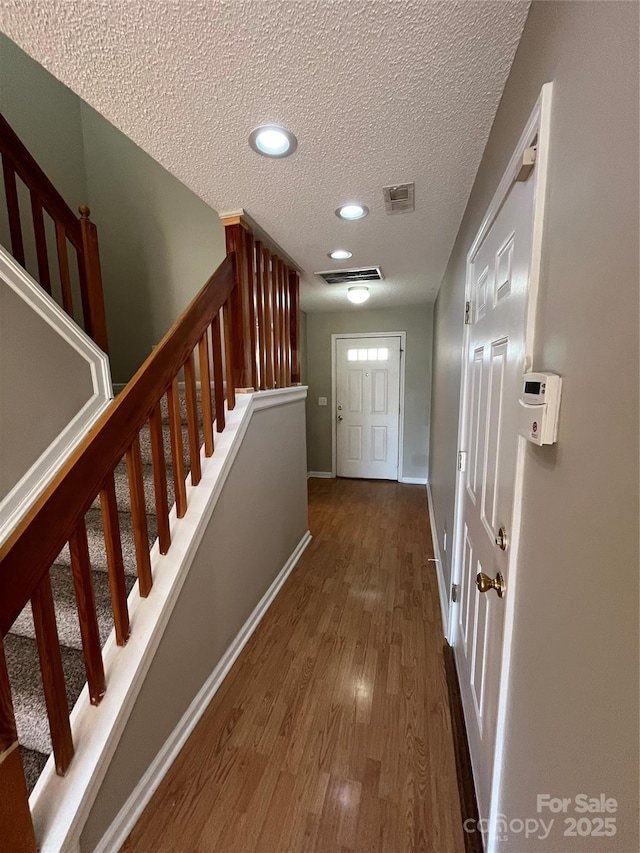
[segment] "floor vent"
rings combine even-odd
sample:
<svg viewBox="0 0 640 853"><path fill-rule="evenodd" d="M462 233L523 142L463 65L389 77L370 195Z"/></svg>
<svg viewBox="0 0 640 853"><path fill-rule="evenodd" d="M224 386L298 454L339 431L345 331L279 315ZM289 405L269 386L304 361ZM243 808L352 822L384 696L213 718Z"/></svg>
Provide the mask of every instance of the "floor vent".
<svg viewBox="0 0 640 853"><path fill-rule="evenodd" d="M319 276L329 285L344 284L355 284L363 282L381 281L384 278L380 267L369 267L365 268L360 268L340 270L322 271L314 273Z"/></svg>
<svg viewBox="0 0 640 853"><path fill-rule="evenodd" d="M383 192L386 210L387 214L391 214L411 212L415 210L415 183L408 183L397 185L383 187Z"/></svg>

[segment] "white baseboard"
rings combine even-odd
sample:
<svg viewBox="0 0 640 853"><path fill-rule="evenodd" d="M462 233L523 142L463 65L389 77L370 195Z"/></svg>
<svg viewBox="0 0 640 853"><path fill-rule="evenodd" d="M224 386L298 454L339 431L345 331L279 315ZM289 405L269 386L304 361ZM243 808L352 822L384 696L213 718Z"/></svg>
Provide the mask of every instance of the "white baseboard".
<svg viewBox="0 0 640 853"><path fill-rule="evenodd" d="M313 478L317 478L330 479L334 478L334 474L332 472L314 471L307 471L307 479Z"/></svg>
<svg viewBox="0 0 640 853"><path fill-rule="evenodd" d="M234 663L262 619L311 540L311 534L307 530L284 566L233 641L151 764L95 849L93 853L114 853L120 849L205 711Z"/></svg>
<svg viewBox="0 0 640 853"><path fill-rule="evenodd" d="M428 481L427 478L406 477L402 476L398 481L401 483L406 484L427 485Z"/></svg>
<svg viewBox="0 0 640 853"><path fill-rule="evenodd" d="M445 637L448 632L449 604L449 592L445 584L443 570L442 556L439 543L433 506L433 502L430 484L428 482L426 488L427 488L429 515L435 561L442 618L443 630Z"/></svg>

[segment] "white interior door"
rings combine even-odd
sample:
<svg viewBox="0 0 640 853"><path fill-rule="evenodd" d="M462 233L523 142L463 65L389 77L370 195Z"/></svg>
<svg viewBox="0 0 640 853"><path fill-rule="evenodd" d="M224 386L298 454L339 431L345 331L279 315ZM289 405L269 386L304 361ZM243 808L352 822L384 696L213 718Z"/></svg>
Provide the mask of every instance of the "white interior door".
<svg viewBox="0 0 640 853"><path fill-rule="evenodd" d="M467 272L471 298L465 388L463 446L466 453L464 472L460 475L461 517L458 552L461 569L454 646L480 813L483 818L489 817L503 648L505 601L493 588L481 593L477 585L477 574L483 573L493 580L500 574L504 578L505 596L509 594L509 544L503 551L497 541L501 527L506 531L507 543L511 535L518 445L518 399L522 375L525 371L525 346L529 277L533 236L534 191L535 183L533 172L526 181L513 183L497 215L469 263Z"/></svg>
<svg viewBox="0 0 640 853"><path fill-rule="evenodd" d="M342 477L388 479L397 480L398 472L401 338L397 337L373 337L369 338L336 339L336 396L335 400L337 475Z"/></svg>

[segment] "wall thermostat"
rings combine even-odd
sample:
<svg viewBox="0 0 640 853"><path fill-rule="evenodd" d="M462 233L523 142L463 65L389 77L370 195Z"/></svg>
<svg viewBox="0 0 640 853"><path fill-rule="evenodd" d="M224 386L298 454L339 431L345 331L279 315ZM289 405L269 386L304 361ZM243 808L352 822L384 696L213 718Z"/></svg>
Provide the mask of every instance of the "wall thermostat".
<svg viewBox="0 0 640 853"><path fill-rule="evenodd" d="M539 445L554 444L557 439L558 420L561 394L562 378L556 374L544 372L538 373L532 373L523 375L522 389L519 401L521 409L520 434L533 443Z"/></svg>

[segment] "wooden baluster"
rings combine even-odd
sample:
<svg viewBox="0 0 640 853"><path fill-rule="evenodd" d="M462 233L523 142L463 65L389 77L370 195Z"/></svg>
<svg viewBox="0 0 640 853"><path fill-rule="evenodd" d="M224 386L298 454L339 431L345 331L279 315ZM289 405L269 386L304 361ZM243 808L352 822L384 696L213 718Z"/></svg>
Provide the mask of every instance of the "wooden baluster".
<svg viewBox="0 0 640 853"><path fill-rule="evenodd" d="M17 262L25 268L25 256L21 225L20 213L15 172L12 164L6 155L3 155L2 160L6 200L8 211L9 225L12 249L12 253Z"/></svg>
<svg viewBox="0 0 640 853"><path fill-rule="evenodd" d="M118 511L113 474L109 474L106 480L100 495L103 528L112 606L117 644L121 647L125 645L129 637L130 627L120 533Z"/></svg>
<svg viewBox="0 0 640 853"><path fill-rule="evenodd" d="M191 482L194 487L200 482L201 478L200 443L199 438L198 414L196 384L193 352L191 353L184 366L186 401L187 426L189 445L189 451L191 467Z"/></svg>
<svg viewBox="0 0 640 853"><path fill-rule="evenodd" d="M126 453L126 461L131 501L131 510L140 597L145 598L149 595L153 583L151 570L149 544L141 453L139 435L137 435Z"/></svg>
<svg viewBox="0 0 640 853"><path fill-rule="evenodd" d="M50 576L48 571L36 589L31 601L35 631L51 738L57 774L61 776L65 774L73 757L74 751L70 725L68 704L58 635Z"/></svg>
<svg viewBox="0 0 640 853"><path fill-rule="evenodd" d="M289 275L289 269L285 264L283 267L283 290L284 312L284 324L283 343L285 370L285 383L286 387L291 386L291 348L290 325L290 308Z"/></svg>
<svg viewBox="0 0 640 853"><path fill-rule="evenodd" d="M288 279L290 298L290 333L291 355L292 359L291 368L291 380L294 385L301 383L300 321L299 306L299 277L296 271L290 269Z"/></svg>
<svg viewBox="0 0 640 853"><path fill-rule="evenodd" d="M266 387L272 390L275 386L274 357L274 297L272 259L271 253L267 249L263 249L264 265L265 277L264 281L265 293L265 321L266 343Z"/></svg>
<svg viewBox="0 0 640 853"><path fill-rule="evenodd" d="M214 450L213 423L213 416L211 396L211 378L208 339L208 331L205 332L198 344L201 395L203 419L204 445L205 453L205 457L212 457Z"/></svg>
<svg viewBox="0 0 640 853"><path fill-rule="evenodd" d="M227 407L229 411L235 409L235 373L233 365L234 353L234 348L232 340L234 332L232 320L231 297L224 305L222 309L224 329L225 365L226 371Z"/></svg>
<svg viewBox="0 0 640 853"><path fill-rule="evenodd" d="M159 403L156 403L151 414L149 422L151 450L154 475L154 489L160 553L164 555L168 552L171 542L166 471L166 464L164 449L161 408Z"/></svg>
<svg viewBox="0 0 640 853"><path fill-rule="evenodd" d="M39 280L40 286L50 295L52 294L48 257L44 219L42 206L33 189L30 193L32 214L35 238Z"/></svg>
<svg viewBox="0 0 640 853"><path fill-rule="evenodd" d="M256 390L259 386L259 375L257 357L256 322L256 255L253 233L245 232L245 250L247 258L247 299L248 307L246 328L249 336L249 344L251 356L250 363L250 381L249 386Z"/></svg>
<svg viewBox="0 0 640 853"><path fill-rule="evenodd" d="M83 517L69 540L71 563L78 614L90 700L92 705L97 706L103 698L106 688L105 676L101 650L101 642L97 618L86 526Z"/></svg>
<svg viewBox="0 0 640 853"><path fill-rule="evenodd" d="M63 308L68 315L73 318L73 301L69 267L67 242L66 233L64 227L61 223L56 223L56 236L58 259L58 264L61 286Z"/></svg>
<svg viewBox="0 0 640 853"><path fill-rule="evenodd" d="M278 259L278 276L279 310L278 314L279 326L279 347L280 351L279 362L279 387L286 387L286 362L285 349L286 345L285 320L285 307L284 290L285 270L284 263Z"/></svg>
<svg viewBox="0 0 640 853"><path fill-rule="evenodd" d="M12 853L36 853L37 847L28 801L28 795L18 740L9 679L2 638L0 636L0 833L3 849Z"/></svg>
<svg viewBox="0 0 640 853"><path fill-rule="evenodd" d="M262 245L260 241L255 241L256 268L256 293L257 315L257 335L259 378L259 387L261 391L267 389L266 368L266 337L265 314L265 260Z"/></svg>
<svg viewBox="0 0 640 853"><path fill-rule="evenodd" d="M281 350L280 327L281 296L279 276L280 260L276 256L272 255L272 301L273 323L274 355L274 387L282 387L281 378Z"/></svg>
<svg viewBox="0 0 640 853"><path fill-rule="evenodd" d="M181 420L178 383L175 378L167 392L170 427L174 485L176 500L176 511L178 519L184 517L187 507L183 451Z"/></svg>
<svg viewBox="0 0 640 853"><path fill-rule="evenodd" d="M211 325L212 335L212 352L214 379L214 386L216 417L216 429L218 433L224 432L225 425L223 370L222 347L220 317L219 311L214 318Z"/></svg>
<svg viewBox="0 0 640 853"><path fill-rule="evenodd" d="M108 343L101 269L96 226L89 219L90 211L87 206L81 206L79 210L81 217L80 222L83 248L82 255L78 255L80 271L85 330L101 349L108 354Z"/></svg>

